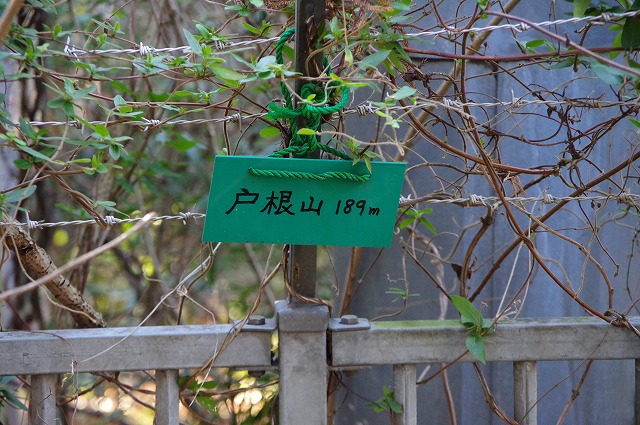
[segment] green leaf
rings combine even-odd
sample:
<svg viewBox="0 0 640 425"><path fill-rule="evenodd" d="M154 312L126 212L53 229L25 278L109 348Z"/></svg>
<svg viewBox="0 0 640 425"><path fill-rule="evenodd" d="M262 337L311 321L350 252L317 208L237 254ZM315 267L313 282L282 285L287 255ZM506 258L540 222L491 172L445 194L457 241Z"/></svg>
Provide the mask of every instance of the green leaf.
<svg viewBox="0 0 640 425"><path fill-rule="evenodd" d="M403 413L403 406L394 399L389 397L388 401L388 405L390 409L393 413L399 414Z"/></svg>
<svg viewBox="0 0 640 425"><path fill-rule="evenodd" d="M636 16L627 18L624 24L622 31L620 42L621 46L625 49L631 50L636 49L640 47L640 16Z"/></svg>
<svg viewBox="0 0 640 425"><path fill-rule="evenodd" d="M406 300L410 297L420 296L418 295L420 294L412 294L408 292L408 289L392 287L389 290L384 293L388 294L397 296L396 297L392 302L395 302L399 300Z"/></svg>
<svg viewBox="0 0 640 425"><path fill-rule="evenodd" d="M310 136L316 135L316 131L308 128L302 128L298 130L297 134L301 135L305 135Z"/></svg>
<svg viewBox="0 0 640 425"><path fill-rule="evenodd" d="M394 392L388 387L384 385L383 390L384 395L375 402L365 404L365 407L373 409L376 413L387 412L391 412L399 414L403 412L403 406L395 400L394 396Z"/></svg>
<svg viewBox="0 0 640 425"><path fill-rule="evenodd" d="M217 408L217 404L215 400L211 397L207 396L197 396L196 399L197 403L204 407L207 411L211 413L215 413Z"/></svg>
<svg viewBox="0 0 640 425"><path fill-rule="evenodd" d="M109 151L110 155L114 160L118 160L120 158L122 149L121 149L120 145L116 144L113 144L109 146Z"/></svg>
<svg viewBox="0 0 640 425"><path fill-rule="evenodd" d="M461 315L461 322L466 325L468 324L473 326L474 330L479 331L482 329L484 323L483 318L481 314L471 302L465 298L457 295L452 295L451 300L455 307Z"/></svg>
<svg viewBox="0 0 640 425"><path fill-rule="evenodd" d="M262 33L262 31L246 22L242 22L242 24L245 28L246 29L252 33L257 35L261 35Z"/></svg>
<svg viewBox="0 0 640 425"><path fill-rule="evenodd" d="M114 90L115 91L121 93L132 94L132 90L131 89L128 85L124 84L120 81L116 80L113 80L109 82L109 83Z"/></svg>
<svg viewBox="0 0 640 425"><path fill-rule="evenodd" d="M359 66L362 70L366 70L369 68L376 68L388 57L392 50L381 50L377 52L364 58L360 61Z"/></svg>
<svg viewBox="0 0 640 425"><path fill-rule="evenodd" d="M201 36L206 38L210 38L212 34L210 30L206 27L203 25L199 23L196 23L195 26Z"/></svg>
<svg viewBox="0 0 640 425"><path fill-rule="evenodd" d="M18 144L17 147L21 150L35 158L45 161L49 161L50 159L49 157L25 145L22 145Z"/></svg>
<svg viewBox="0 0 640 425"><path fill-rule="evenodd" d="M574 60L570 58L567 58L563 60L555 63L549 66L549 69L561 69L573 66L574 62Z"/></svg>
<svg viewBox="0 0 640 425"><path fill-rule="evenodd" d="M109 201L96 201L94 205L104 207L106 211L124 214L123 212L115 208L116 204L115 202Z"/></svg>
<svg viewBox="0 0 640 425"><path fill-rule="evenodd" d="M104 124L97 124L94 129L94 130L100 137L105 138L109 137L109 132L107 128Z"/></svg>
<svg viewBox="0 0 640 425"><path fill-rule="evenodd" d="M190 32L183 28L183 32L185 36L190 48L193 53L199 56L203 55L202 54L202 47L201 45Z"/></svg>
<svg viewBox="0 0 640 425"><path fill-rule="evenodd" d="M410 217L405 219L399 224L400 229L404 229L411 225L411 224L415 222L415 218L414 217Z"/></svg>
<svg viewBox="0 0 640 425"><path fill-rule="evenodd" d="M364 407L369 408L371 408L374 412L379 413L383 412L386 410L385 407L384 407L377 403L368 403L364 405Z"/></svg>
<svg viewBox="0 0 640 425"><path fill-rule="evenodd" d="M18 159L13 162L16 167L17 168L21 170L25 170L29 169L32 165L31 162L28 161L23 159Z"/></svg>
<svg viewBox="0 0 640 425"><path fill-rule="evenodd" d="M542 39L538 39L536 40L532 40L525 43L525 47L528 48L533 48L538 47L545 44L546 42L546 40Z"/></svg>
<svg viewBox="0 0 640 425"><path fill-rule="evenodd" d="M635 126L639 128L640 128L640 122L636 120L632 119L628 120Z"/></svg>
<svg viewBox="0 0 640 425"><path fill-rule="evenodd" d="M614 39L612 43L612 47L615 48L620 48L622 47L621 40L622 36L622 32L619 32ZM615 59L621 53L623 53L620 51L611 51L609 54L610 59Z"/></svg>
<svg viewBox="0 0 640 425"><path fill-rule="evenodd" d="M640 63L633 60L634 59L628 58L627 59L628 63L630 67L636 69L640 69Z"/></svg>
<svg viewBox="0 0 640 425"><path fill-rule="evenodd" d="M61 98L55 98L48 102L47 106L52 109L58 108L62 108L66 115L70 117L74 117L73 103L67 99Z"/></svg>
<svg viewBox="0 0 640 425"><path fill-rule="evenodd" d="M345 60L345 62L349 68L350 67L353 65L354 60L352 51L348 48L345 48L345 56L344 54Z"/></svg>
<svg viewBox="0 0 640 425"><path fill-rule="evenodd" d="M492 327L493 323L493 320L491 319L485 319L487 318L483 319L483 325L482 332L483 330L483 335L489 335L493 333L494 332L494 328Z"/></svg>
<svg viewBox="0 0 640 425"><path fill-rule="evenodd" d="M598 78L607 84L615 86L622 84L623 80L622 76L625 75L616 69L599 63L595 63L591 65L591 69Z"/></svg>
<svg viewBox="0 0 640 425"><path fill-rule="evenodd" d="M19 125L21 133L27 138L33 140L37 140L38 136L33 126L26 120L22 117L20 117L19 120Z"/></svg>
<svg viewBox="0 0 640 425"><path fill-rule="evenodd" d="M5 197L4 201L8 203L14 203L19 202L27 198L33 194L37 188L36 185L31 185L24 188L14 190L10 192L6 193L6 197Z"/></svg>
<svg viewBox="0 0 640 425"><path fill-rule="evenodd" d="M574 0L573 3L573 16L576 17L580 17L584 16L585 13L590 4L590 0Z"/></svg>
<svg viewBox="0 0 640 425"><path fill-rule="evenodd" d="M9 391L4 391L3 389L2 394L9 404L13 406L18 409L26 411L27 410L28 410L27 406L17 399L13 393Z"/></svg>
<svg viewBox="0 0 640 425"><path fill-rule="evenodd" d="M409 86L403 86L397 91L392 95L388 96L391 98L397 100L401 100L409 97L414 95L416 93L416 89L413 88Z"/></svg>
<svg viewBox="0 0 640 425"><path fill-rule="evenodd" d="M259 133L260 137L266 138L270 138L277 137L281 135L281 131L277 127L271 126L262 129Z"/></svg>
<svg viewBox="0 0 640 425"><path fill-rule="evenodd" d="M79 99L83 99L88 98L87 94L91 93L97 89L97 87L95 86L90 86L90 87L83 89L78 90L73 92L72 97L74 100Z"/></svg>
<svg viewBox="0 0 640 425"><path fill-rule="evenodd" d="M114 99L113 99L115 107L121 110L120 108L128 105L126 101L122 96L118 94L119 95L114 96Z"/></svg>
<svg viewBox="0 0 640 425"><path fill-rule="evenodd" d="M420 221L429 231L435 235L437 235L437 232L435 228L431 222L424 217L420 217Z"/></svg>
<svg viewBox="0 0 640 425"><path fill-rule="evenodd" d="M372 173L372 168L371 161L370 157L366 156L364 156L363 159L367 168L368 172L371 173Z"/></svg>
<svg viewBox="0 0 640 425"><path fill-rule="evenodd" d="M239 81L246 77L245 75L231 69L218 64L209 64L209 68L215 75L224 80L233 81Z"/></svg>
<svg viewBox="0 0 640 425"><path fill-rule="evenodd" d="M187 139L181 136L179 138L165 142L165 146L175 150L179 152L185 152L197 146L197 142L192 140Z"/></svg>
<svg viewBox="0 0 640 425"><path fill-rule="evenodd" d="M198 387L202 389L213 389L217 388L219 384L218 382L214 380L209 380L211 381L206 381L199 384Z"/></svg>
<svg viewBox="0 0 640 425"><path fill-rule="evenodd" d="M465 344L467 348L474 358L475 358L483 364L486 364L486 355L484 347L484 340L482 336L478 335L468 335L466 339Z"/></svg>

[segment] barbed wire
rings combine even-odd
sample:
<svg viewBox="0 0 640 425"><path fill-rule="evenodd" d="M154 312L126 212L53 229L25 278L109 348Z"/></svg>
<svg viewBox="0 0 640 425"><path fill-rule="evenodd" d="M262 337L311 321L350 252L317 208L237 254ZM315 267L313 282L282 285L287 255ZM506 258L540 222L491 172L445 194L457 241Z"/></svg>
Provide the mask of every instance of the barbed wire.
<svg viewBox="0 0 640 425"><path fill-rule="evenodd" d="M582 23L603 24L640 15L640 10L621 13L603 13L599 15L570 18L537 22L529 24L524 23L495 25L457 29L442 29L416 32L403 35L408 39L423 37L432 37L445 36L449 39L467 33L476 33L489 32L506 29L518 32L525 32L535 27L546 27ZM190 46L183 46L156 48L140 42L137 48L87 49L76 48L71 42L71 38L69 35L62 51L48 50L52 56L65 56L71 58L78 59L83 56L93 55L98 56L107 55L136 54L142 57L158 54L180 52L187 54L193 52ZM213 47L220 51L225 51L255 45L276 42L280 37L270 37L232 42L219 39L212 43ZM13 56L17 57L21 54L12 52L7 55L9 57ZM376 32L371 34L375 36Z"/></svg>
<svg viewBox="0 0 640 425"><path fill-rule="evenodd" d="M625 192L619 194L597 195L576 197L564 196L556 196L546 193L537 197L526 197L522 196L510 197L505 197L506 201L513 204L542 203L547 205L568 202L607 202L612 201L640 210L640 195ZM432 195L414 199L410 196L400 198L399 203L400 207L418 204L453 204L465 207L485 207L503 203L501 198L496 196L485 196L472 194L467 197L445 197L448 195ZM27 222L0 222L0 226L18 226L25 227L30 230L46 228L87 225L99 224L97 220L92 219L50 222L37 221L27 218ZM205 219L206 213L180 212L174 215L156 216L148 220L155 222L159 222L180 220L185 225L191 220ZM144 217L122 219L111 216L101 217L108 226L112 226L120 224L140 222Z"/></svg>
<svg viewBox="0 0 640 425"><path fill-rule="evenodd" d="M188 120L182 119L178 119L174 120L170 119L165 120L149 119L143 117L141 121L102 121L96 120L87 122L92 125L131 125L144 128L144 131L151 127L179 125L213 123L234 122L241 122L244 120L249 120L267 116L267 113L257 113L244 115L240 113L234 114L219 118L199 119ZM81 127L82 123L76 120L71 120L67 121L29 121L32 126L62 126L67 125L73 127Z"/></svg>
<svg viewBox="0 0 640 425"><path fill-rule="evenodd" d="M180 212L174 215L155 216L151 218L146 218L142 217L136 218L126 218L122 219L111 216L105 216L100 218L109 226L127 223L135 223L144 220L155 222L178 220L182 221L185 226L189 220L203 219L206 215L204 213L184 212ZM38 221L27 219L26 223L18 222L0 222L0 226L16 226L25 227L30 230L41 228L46 228L84 225L99 224L97 220L93 219L75 220L68 221L50 222Z"/></svg>
<svg viewBox="0 0 640 425"><path fill-rule="evenodd" d="M602 100L601 97L595 98L585 97L587 98L570 98L566 97L561 100L528 99L512 97L511 101L481 102L461 102L454 99L444 98L442 101L442 106L448 107L450 106L458 108L469 107L501 107L518 109L530 105L557 106L568 106L584 108L593 108L598 109L603 108L625 106L640 106L640 98L636 97L628 100L616 101L612 101Z"/></svg>
<svg viewBox="0 0 640 425"><path fill-rule="evenodd" d="M466 33L474 33L474 34L505 29L513 30L517 32L522 32L527 31L535 26L540 27L558 26L562 25L589 22L587 23L604 24L613 21L623 19L640 15L640 10L636 10L620 13L603 13L599 15L591 16L578 17L531 23L531 25L525 23L511 24L504 24L481 27L475 27L463 29L443 29L431 31L423 31L416 33L407 34L408 37L435 36L445 35L449 38Z"/></svg>
<svg viewBox="0 0 640 425"><path fill-rule="evenodd" d="M391 106L375 106L370 102L366 102L344 109L343 114L358 114L363 116L380 111L401 111L415 108L440 107L459 110L465 107L474 108L502 107L511 110L519 109L529 106L571 106L575 108L601 109L624 106L640 108L640 98L636 97L628 100L616 101L609 101L599 98L570 98L566 97L561 100L527 99L513 96L510 101L481 102L468 101L464 102L444 97L440 102L434 99L412 103L406 106L395 105ZM151 127L229 122L240 123L245 120L264 118L268 113L263 113L246 114L238 113L219 118L197 119L188 120L184 119L169 119L163 120L142 118L142 121L87 121L92 125L131 125L141 127L145 131ZM34 126L65 126L80 127L81 123L75 119L67 121L31 121L30 124Z"/></svg>
<svg viewBox="0 0 640 425"><path fill-rule="evenodd" d="M602 202L615 201L620 204L625 204L632 208L640 209L640 195L632 194L624 191L618 194L597 195L573 197L569 196L555 196L545 193L537 197L527 197L523 196L505 197L505 200L510 203L532 203L555 204L567 202ZM491 206L497 203L502 203L502 199L497 196L485 196L472 194L467 197L448 197L440 195L413 199L410 197L401 197L400 202L403 205L411 205L419 203L432 204L454 204L462 206L472 206L476 207L485 206Z"/></svg>

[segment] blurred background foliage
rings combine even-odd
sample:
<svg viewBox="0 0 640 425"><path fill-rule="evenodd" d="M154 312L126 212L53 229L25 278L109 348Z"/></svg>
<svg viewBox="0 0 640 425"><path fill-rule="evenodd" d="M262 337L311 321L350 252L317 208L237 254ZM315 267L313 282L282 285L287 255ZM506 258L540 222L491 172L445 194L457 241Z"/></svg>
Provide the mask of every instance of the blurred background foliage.
<svg viewBox="0 0 640 425"><path fill-rule="evenodd" d="M68 278L112 326L230 323L252 313L272 315L274 302L287 296L280 272L283 247L242 244L202 244L202 220L188 214L205 212L214 155L268 154L290 141L291 134L285 123L265 117L269 102L282 102L279 81L292 82L290 45L284 49L285 65L275 63L275 38L293 23L291 2L252 0L218 2L211 0L29 0L20 11L3 40L0 151L0 210L4 217L53 223L105 218L139 218L152 211L175 218L155 222L114 249L73 270ZM639 128L637 106L624 106L589 129L575 130L581 113L573 114L575 104L547 107L542 111L508 109L505 118L480 109L474 118L467 108L443 102L450 88L455 100L496 100L491 93L467 91L467 84L507 75L527 90L529 96L544 101L565 99L564 87L556 89L521 82L520 69L541 66L550 71L571 68L582 78L596 78L609 87L615 100L622 103L637 98L639 82L637 17L607 23L612 35L597 57L572 50L560 32L544 38L513 38L519 53L510 53L511 69L492 63L492 70L466 74L468 56L488 48L480 33L441 34L436 43L426 37L405 37L405 33L487 24L485 10L508 11L512 2L462 1L454 17L444 21L438 13L441 1L380 0L376 2L328 2L327 25L318 29L321 41L317 46L328 58L334 75L322 77L357 89L362 114L375 111L374 125L347 127L341 114L323 125L332 144L359 159L411 159L406 189L412 196L403 199L397 239L426 244L418 258L453 267L465 296L465 275L494 267L483 259L476 269L475 239L464 259L457 250L467 231L479 225L478 241L492 222L493 212L447 234L430 222L431 209L420 206L420 197L439 196L449 199L468 194L470 182L490 177L487 168L468 158L486 149L495 164L502 162L501 140L544 148L546 158L515 158L516 171L498 170L507 195L515 196L549 178L561 181L565 188L588 187L593 176L616 162L597 165L589 158L597 142L621 120ZM193 371L184 371L182 416L185 423L270 424L278 377L270 372L260 376L245 371L215 370L205 378L187 379ZM154 385L149 372L61 376L62 391L58 400L68 423L151 423ZM129 222L118 226L72 225L39 228L31 234L59 266L102 245L134 226ZM71 315L38 291L7 300L0 309L2 329L41 330L73 327ZM319 249L319 297L341 300L340 313L349 309L349 283L360 286L369 269L355 277L360 253ZM389 300L404 301L404 307L389 302L389 318L404 310L415 297L406 274L385 275ZM640 9L637 0L591 4L582 0L573 2L575 17ZM12 418L19 417L28 386L19 378L0 381L0 403L15 407ZM542 137L501 131L499 123L513 119L543 119L554 134ZM3 249L3 291L27 283L19 263ZM446 260L418 231L457 240ZM453 63L452 72L425 71L424 64L442 56ZM441 188L428 194L418 172L428 166ZM637 235L637 218L618 208L612 221L624 218ZM437 148L431 163L414 146L416 141ZM626 151L636 156L637 134L629 130ZM589 222L578 229L596 240L598 229ZM586 22L580 34L585 45L594 26ZM421 120L438 130L437 138L419 126ZM397 264L412 263L408 248ZM433 98L447 111L436 116ZM518 307L515 300L497 315ZM577 164L589 170L584 181ZM263 300L253 308L263 286ZM626 187L626 182L612 185L616 190ZM352 265L345 279L347 257ZM4 11L11 2L0 0Z"/></svg>
<svg viewBox="0 0 640 425"><path fill-rule="evenodd" d="M292 14L272 12L266 25L267 13L251 3L225 4L202 1L133 1L30 1L24 6L9 32L2 52L4 81L2 119L8 130L1 135L4 152L3 213L45 222L64 222L108 215L120 218L137 218L152 210L164 216L190 212L205 212L214 155L224 150L249 154L274 149L280 141L259 139L257 120L222 123L214 121L239 112L264 112L264 105L279 95L277 80L267 78L245 87L236 81L223 79L239 67L234 55L251 62L251 56L270 54L270 45L207 52L205 46L215 40L218 27L238 42L257 36L249 30L262 27L261 37L277 34ZM168 291L208 257L211 248L201 242L202 220L190 219L158 222L68 276L106 320L108 326L137 326L147 317ZM227 323L244 318L253 304L261 281L281 260L281 247L237 244L226 244L218 249L212 265L197 279L188 282L189 300L176 295L162 302L144 324L148 325ZM153 423L153 375L146 373L123 373L105 376L84 374L65 377L59 403L71 423ZM269 423L271 402L275 394L273 373L254 378L245 371L216 370L205 385L195 381L191 384L197 403L185 402L185 423ZM34 239L59 266L105 243L133 226L129 223L105 229L95 225L51 227L32 232ZM70 316L39 292L12 299L1 309L3 329L56 329L74 326ZM140 54L140 45L159 47L189 46L194 41L206 51ZM268 289L270 301L286 297L281 276L276 274ZM1 384L23 401L26 394L22 381L17 379ZM135 53L85 54L84 50L136 49ZM17 287L26 281L18 265L4 287L14 278ZM177 119L206 121L176 125L147 125ZM272 315L272 303L263 301L257 313ZM72 125L30 125L32 121L68 122ZM5 272L14 261L4 253ZM54 174L64 181L62 189Z"/></svg>

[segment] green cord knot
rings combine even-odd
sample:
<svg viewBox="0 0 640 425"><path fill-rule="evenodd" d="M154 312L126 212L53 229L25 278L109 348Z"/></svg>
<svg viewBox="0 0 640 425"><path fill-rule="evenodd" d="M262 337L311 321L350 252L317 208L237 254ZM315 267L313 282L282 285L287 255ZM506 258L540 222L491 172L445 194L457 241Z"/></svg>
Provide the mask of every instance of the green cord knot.
<svg viewBox="0 0 640 425"><path fill-rule="evenodd" d="M273 119L283 119L288 122L291 133L291 139L288 147L272 153L270 157L282 157L290 155L297 157L304 157L318 150L323 151L347 160L352 160L350 156L327 145L318 142L315 135L299 135L296 121L298 117L303 117L306 121L306 127L314 131L318 130L323 115L329 115L343 109L349 101L350 95L349 88L333 80L324 87L309 83L302 85L300 96L303 100L294 109L291 95L285 83L281 81L281 90L285 101L283 107L270 102L268 116ZM278 64L283 64L282 52L285 44L289 37L295 33L295 28L290 28L281 35L275 51L276 60ZM329 103L334 92L339 89L340 93L340 99L334 106ZM324 64L328 67L326 59Z"/></svg>

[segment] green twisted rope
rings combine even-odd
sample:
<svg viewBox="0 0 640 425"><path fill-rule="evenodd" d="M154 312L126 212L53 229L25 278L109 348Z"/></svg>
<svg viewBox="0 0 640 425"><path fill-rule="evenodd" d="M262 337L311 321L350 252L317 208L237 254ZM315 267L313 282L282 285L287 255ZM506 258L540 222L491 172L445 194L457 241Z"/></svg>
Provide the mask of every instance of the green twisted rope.
<svg viewBox="0 0 640 425"><path fill-rule="evenodd" d="M268 156L279 158L288 156L299 157L304 157L318 150L323 151L345 160L353 160L350 155L324 144L319 143L315 135L298 135L297 117L303 117L306 121L306 127L314 131L318 130L323 115L328 115L338 112L344 108L349 101L350 95L349 88L335 81L330 82L325 89L310 83L302 85L300 96L304 99L312 98L314 103L307 101L301 102L297 108L293 107L292 97L285 83L281 80L280 85L284 100L284 107L273 103L269 104L269 117L276 120L283 119L287 121L292 135L289 146L273 153ZM371 174L359 175L347 172L333 172L317 173L297 172L278 170L262 170L250 168L249 173L255 176L292 178L312 180L343 179L358 182L367 182L370 178ZM275 55L278 64L283 64L283 50L287 41L295 32L295 28L290 28L283 32L276 46ZM329 105L329 99L332 93L339 89L340 101L334 105ZM329 66L325 57L325 67Z"/></svg>
<svg viewBox="0 0 640 425"><path fill-rule="evenodd" d="M287 41L295 32L295 28L289 28L282 34L276 46L275 53L276 60L278 64L282 65L284 63L283 58L283 50L285 45ZM285 105L287 109L292 109L292 100L291 95L285 83L281 79L280 83L281 91L285 100Z"/></svg>
<svg viewBox="0 0 640 425"><path fill-rule="evenodd" d="M281 90L285 101L283 107L272 102L269 106L269 117L273 119L286 119L289 125L292 135L289 147L273 153L270 157L283 157L289 155L296 157L305 156L319 149L337 156L343 159L352 159L349 155L323 144L319 143L315 135L299 135L296 120L300 116L306 119L306 127L315 131L319 128L322 116L338 112L344 108L350 99L350 92L348 87L342 85L338 82L333 81L328 84L326 90L313 84L309 83L302 86L300 95L304 99L308 99L313 96L313 102L301 102L297 108L293 108L291 95L286 85L281 81ZM275 54L278 65L283 63L283 50L287 41L295 32L295 28L291 28L283 32L276 46ZM340 89L340 101L334 105L328 105L329 98L336 89Z"/></svg>
<svg viewBox="0 0 640 425"><path fill-rule="evenodd" d="M311 180L325 180L334 178L337 179L344 179L359 182L365 182L369 180L371 176L370 174L359 175L347 172L333 172L313 173L278 170L264 170L252 168L249 168L248 172L252 175L256 176L267 177L292 178Z"/></svg>

